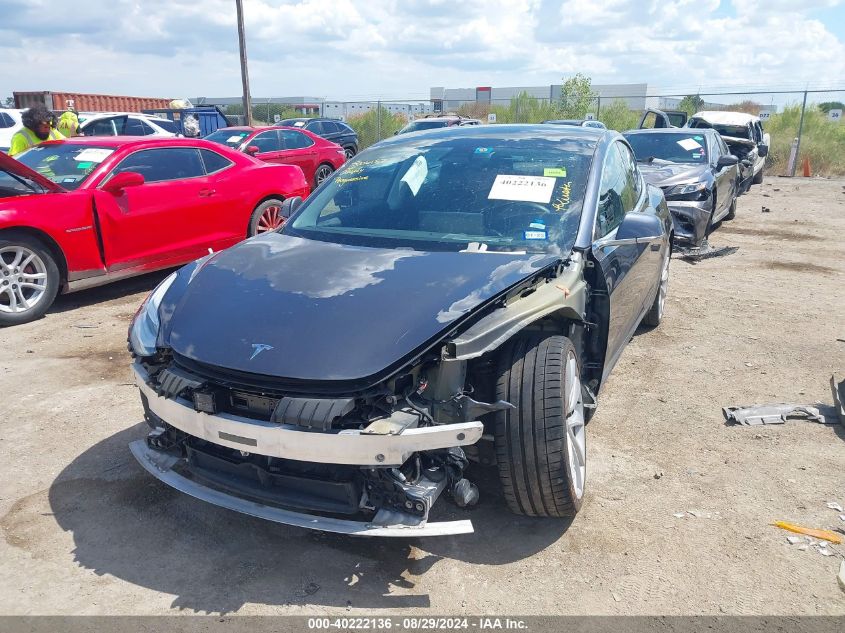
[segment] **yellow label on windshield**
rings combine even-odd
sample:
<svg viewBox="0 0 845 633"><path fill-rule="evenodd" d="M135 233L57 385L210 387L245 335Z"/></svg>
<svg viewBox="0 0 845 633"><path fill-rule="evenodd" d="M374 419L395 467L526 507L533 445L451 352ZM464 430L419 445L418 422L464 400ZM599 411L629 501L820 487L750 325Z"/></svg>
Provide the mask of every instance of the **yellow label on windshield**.
<svg viewBox="0 0 845 633"><path fill-rule="evenodd" d="M566 177L567 173L565 168L544 168L544 177Z"/></svg>

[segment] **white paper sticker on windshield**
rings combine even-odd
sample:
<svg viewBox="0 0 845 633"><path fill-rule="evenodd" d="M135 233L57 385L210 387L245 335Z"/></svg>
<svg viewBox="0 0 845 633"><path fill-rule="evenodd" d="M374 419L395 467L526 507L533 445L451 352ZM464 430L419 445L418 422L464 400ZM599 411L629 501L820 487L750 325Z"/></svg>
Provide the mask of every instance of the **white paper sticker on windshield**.
<svg viewBox="0 0 845 633"><path fill-rule="evenodd" d="M94 162L99 163L106 159L115 150L102 148L86 148L77 154L74 158L77 161Z"/></svg>
<svg viewBox="0 0 845 633"><path fill-rule="evenodd" d="M305 122L301 121L297 121L292 124L296 127L303 127L305 126Z"/></svg>
<svg viewBox="0 0 845 633"><path fill-rule="evenodd" d="M415 160L400 181L406 182L409 186L414 196L416 196L420 188L428 173L427 163L424 157L420 155Z"/></svg>
<svg viewBox="0 0 845 633"><path fill-rule="evenodd" d="M684 149L690 151L702 148L701 144L695 140L691 138L685 138L676 142Z"/></svg>
<svg viewBox="0 0 845 633"><path fill-rule="evenodd" d="M554 177L515 175L508 175L498 174L488 196L489 199L534 202L546 204L550 202L556 180Z"/></svg>
<svg viewBox="0 0 845 633"><path fill-rule="evenodd" d="M229 143L237 143L241 141L246 135L235 135L229 137L226 142Z"/></svg>

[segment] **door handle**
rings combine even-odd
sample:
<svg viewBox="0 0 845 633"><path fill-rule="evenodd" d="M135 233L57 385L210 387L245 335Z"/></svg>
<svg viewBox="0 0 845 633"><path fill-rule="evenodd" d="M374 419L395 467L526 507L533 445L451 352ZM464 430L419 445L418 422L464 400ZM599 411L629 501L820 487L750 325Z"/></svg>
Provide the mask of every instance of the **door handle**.
<svg viewBox="0 0 845 633"><path fill-rule="evenodd" d="M216 190L215 189L211 189L205 188L207 189L201 189L199 192L199 196L202 197L210 197L216 194Z"/></svg>

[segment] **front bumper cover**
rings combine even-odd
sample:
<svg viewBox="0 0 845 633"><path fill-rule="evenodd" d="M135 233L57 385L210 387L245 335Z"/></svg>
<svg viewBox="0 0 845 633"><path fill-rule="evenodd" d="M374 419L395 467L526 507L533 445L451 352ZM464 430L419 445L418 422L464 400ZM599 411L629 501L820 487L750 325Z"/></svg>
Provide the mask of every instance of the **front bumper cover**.
<svg viewBox="0 0 845 633"><path fill-rule="evenodd" d="M306 431L289 425L267 422L225 413L209 414L195 410L189 400L161 396L148 384L149 376L144 367L136 361L132 367L138 388L149 412L165 423L189 435L217 445L254 454L304 462L372 467L401 466L413 453L473 444L482 438L483 424L478 421L419 428L408 428L398 434L378 433L347 430L336 432ZM130 450L142 466L160 481L188 495L215 505L275 522L307 528L352 535L375 536L432 536L473 533L471 521L429 522L427 510L423 517L384 508L378 510L370 521L356 521L299 512L272 505L268 505L206 485L195 478L178 473L188 463L184 457L151 447L144 439L130 443ZM432 503L443 490L444 482L432 493Z"/></svg>
<svg viewBox="0 0 845 633"><path fill-rule="evenodd" d="M470 533L474 531L471 521L465 520L442 522L426 522L406 514L393 512L379 512L370 523L300 513L261 504L216 490L185 477L173 470L182 459L161 451L150 449L144 440L136 440L129 444L132 454L147 472L171 487L190 496L217 506L274 522L299 527L356 536L401 537L438 536Z"/></svg>
<svg viewBox="0 0 845 633"><path fill-rule="evenodd" d="M672 217L676 242L688 243L693 246L699 246L705 238L712 211L712 201L680 201L666 200Z"/></svg>

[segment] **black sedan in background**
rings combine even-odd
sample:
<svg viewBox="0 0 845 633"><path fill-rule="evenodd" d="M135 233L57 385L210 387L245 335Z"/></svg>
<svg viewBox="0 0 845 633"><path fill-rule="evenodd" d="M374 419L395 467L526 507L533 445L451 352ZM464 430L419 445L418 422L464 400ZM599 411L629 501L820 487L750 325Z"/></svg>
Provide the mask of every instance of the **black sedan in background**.
<svg viewBox="0 0 845 633"><path fill-rule="evenodd" d="M326 139L343 147L347 160L358 153L358 136L354 129L342 121L329 118L292 118L280 121L277 125L301 128Z"/></svg>
<svg viewBox="0 0 845 633"><path fill-rule="evenodd" d="M542 517L574 516L583 503L587 471L585 427L599 392L638 325L661 323L668 284L672 223L662 192L641 179L629 144L616 132L550 125L445 128L394 137L364 151L337 171L301 205L293 197L283 204L284 226L192 263L164 280L141 307L130 328L133 370L151 433L129 446L149 473L187 494L227 508L282 523L342 533L373 536L421 536L472 532L471 521L430 522L431 507L444 491L462 508L479 502L478 488L464 476L470 461L496 462L507 504L517 514Z"/></svg>
<svg viewBox="0 0 845 633"><path fill-rule="evenodd" d="M648 182L662 189L673 217L675 240L697 248L701 246L715 223L723 219L731 220L735 217L736 199L739 194L738 158L732 155L719 134L709 129L686 130L677 128L641 129L629 131L624 134L635 153L640 170Z"/></svg>

